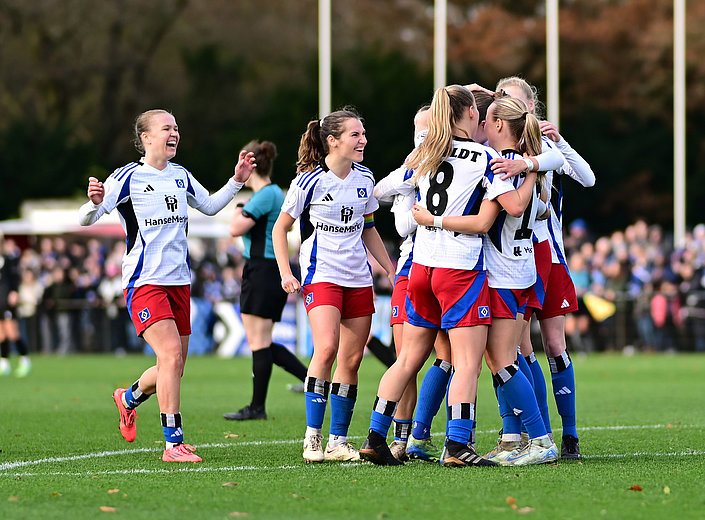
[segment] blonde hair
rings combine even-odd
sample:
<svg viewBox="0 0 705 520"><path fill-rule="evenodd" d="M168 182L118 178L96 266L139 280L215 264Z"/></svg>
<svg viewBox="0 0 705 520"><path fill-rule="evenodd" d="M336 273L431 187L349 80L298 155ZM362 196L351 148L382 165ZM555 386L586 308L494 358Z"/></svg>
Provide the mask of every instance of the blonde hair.
<svg viewBox="0 0 705 520"><path fill-rule="evenodd" d="M528 108L522 100L506 96L497 99L491 104L493 120L501 119L506 122L509 130L512 136L516 140L517 146L517 150L522 153L527 153L530 155L539 155L542 149L541 134L539 123L536 117L528 111Z"/></svg>
<svg viewBox="0 0 705 520"><path fill-rule="evenodd" d="M500 119L506 123L508 129L515 141L518 152L534 156L541 154L542 150L542 135L538 119L528 111L526 104L521 99L504 96L495 100L488 110L488 124ZM543 189L545 182L545 172L537 171L537 180Z"/></svg>
<svg viewBox="0 0 705 520"><path fill-rule="evenodd" d="M136 118L134 126L134 134L133 143L137 151L141 154L145 155L145 149L141 138L141 134L149 130L151 119L158 114L165 113L174 116L169 111L162 109L154 109L143 112Z"/></svg>
<svg viewBox="0 0 705 520"><path fill-rule="evenodd" d="M533 102L534 108L531 112L539 119L541 119L543 115L543 105L538 98L538 91L536 87L530 84L524 79L518 76L510 76L499 80L496 87L496 93L509 87L515 87L519 88L527 99Z"/></svg>
<svg viewBox="0 0 705 520"><path fill-rule="evenodd" d="M428 132L422 144L411 153L405 162L408 169L414 170L413 182L417 182L418 178L428 174L432 177L436 174L441 163L452 154L453 146L453 129L463 117L466 109L475 105L474 95L466 88L460 85L451 85L451 86L439 88L434 94L429 111Z"/></svg>

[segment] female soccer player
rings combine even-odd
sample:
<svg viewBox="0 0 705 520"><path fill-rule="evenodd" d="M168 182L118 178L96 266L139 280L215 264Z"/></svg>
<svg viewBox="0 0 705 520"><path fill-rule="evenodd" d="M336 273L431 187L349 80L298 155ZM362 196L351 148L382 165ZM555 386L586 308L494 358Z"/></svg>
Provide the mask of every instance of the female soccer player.
<svg viewBox="0 0 705 520"><path fill-rule="evenodd" d="M403 462L409 458L421 458L425 460L438 460L439 451L431 441L430 428L432 420L438 411L445 395L448 381L452 368L450 361L450 346L447 336L444 332L439 332L435 342L436 360L425 376L418 396L419 400L417 405L416 377L411 379L397 407L394 418L394 439L389 446L392 455ZM418 197L417 189L409 182L413 172L403 165L376 184L374 192L375 197L382 201L391 201L396 230L404 240L400 246L399 257L391 302L392 308L390 324L393 330L394 342L398 355L403 343L403 324L407 319L405 304L409 272L413 259L413 249L417 225L410 212ZM430 105L424 105L417 112L414 118L414 144L417 148L423 141L428 130L428 121ZM412 427L416 434L416 439L412 433Z"/></svg>
<svg viewBox="0 0 705 520"><path fill-rule="evenodd" d="M551 210L549 219L537 222L534 230L536 238L535 257L539 279L536 293L539 297L532 297L528 308L541 309L537 314L541 330L544 350L549 362L554 396L563 427L561 449L561 459L581 459L576 424L575 391L575 378L571 359L566 349L565 330L565 315L577 310L577 297L567 266L562 237L562 196L561 175L568 175L586 188L595 184L595 176L589 165L562 137L552 123L542 120L540 124L544 137L544 143L559 150L565 158L563 166L547 173L547 184L551 186L550 201ZM534 378L534 388L547 429L551 432L546 399L545 381L540 367L536 361L527 326L521 341L521 353L527 360ZM500 79L496 88L525 102L530 112L534 113L538 104L537 89L518 76ZM527 310L525 321L530 319L531 311Z"/></svg>
<svg viewBox="0 0 705 520"><path fill-rule="evenodd" d="M326 460L358 460L360 453L346 440L357 393L358 370L369 333L374 310L371 269L367 257L368 250L385 270L393 283L394 269L374 224L373 213L379 206L373 195L374 177L370 170L361 165L367 140L362 120L351 108L332 112L321 120L311 121L301 139L298 155L297 176L292 182L273 231L274 249L281 277L281 285L287 293L302 291L311 326L314 348L305 383L307 428L303 446L303 458L308 462L322 462ZM300 250L301 282L292 274L289 262L287 234L296 220L300 218L302 242ZM323 453L321 430L329 393L331 398L331 423L329 441ZM332 366L337 359L337 367L331 379Z"/></svg>
<svg viewBox="0 0 705 520"><path fill-rule="evenodd" d="M492 325L489 330L486 359L497 388L497 396L504 421L503 441L490 454L489 459L504 465L524 465L556 461L557 450L544 425L530 382L515 362L517 356L516 347L522 327L516 316L523 314L530 290L536 278L532 242L532 227L535 220L538 199L534 182L524 180L524 176L512 179L522 199L528 204L523 214L517 217L500 210L500 202L487 200L483 202L478 216L448 217L442 220L443 229L466 233L476 232L484 233L484 252L486 256L488 281L491 297ZM509 159L522 158L523 154L539 155L541 150L541 134L538 120L528 112L525 104L520 100L508 97L499 97L488 109L485 131L490 145ZM432 215L426 210L416 208L414 214L420 224L432 225ZM522 421L528 432L530 440L525 449L519 450ZM553 161L557 168L563 160L560 154L555 153Z"/></svg>
<svg viewBox="0 0 705 520"><path fill-rule="evenodd" d="M277 364L302 381L306 375L306 367L284 346L272 341L274 323L280 321L288 294L281 288L272 242L272 229L281 209L284 198L282 190L271 181L274 160L277 155L276 145L269 141L252 141L245 146L244 151L253 152L257 167L244 185L255 192L247 203L236 208L230 223L231 236L242 236L245 247L243 255L247 259L243 269L240 311L247 338L252 354L253 393L250 404L236 412L223 414L225 419L235 420L266 419L265 402L273 364Z"/></svg>
<svg viewBox="0 0 705 520"><path fill-rule="evenodd" d="M410 271L406 303L407 321L404 325L404 344L397 362L386 372L380 383L370 423L370 432L360 451L362 458L381 465L398 465L402 463L392 456L386 444L386 435L398 401L409 380L414 377L427 358L438 329L448 330L455 373L448 391L448 430L446 466L496 465L480 457L469 447L477 385L478 369L486 344L488 326L491 322L489 293L482 252L482 239L479 235L455 233L429 226L419 226L416 235L414 262ZM436 90L431 104L428 134L423 142L406 161L407 168L415 171L420 194L420 205L433 213L436 224L445 216L477 213L485 192L490 200L506 194L503 206L510 208L510 214L518 216L524 209L513 185L492 174L489 161L498 156L495 151L471 141L480 121L473 94L463 86L453 85Z"/></svg>
<svg viewBox="0 0 705 520"><path fill-rule="evenodd" d="M122 275L125 300L137 333L147 341L156 354L157 363L146 370L130 388L115 390L113 397L120 414L120 432L129 443L136 437L135 408L153 394L157 393L166 448L162 456L162 461L199 462L203 459L192 452L194 447L184 444L180 407L180 386L188 350L190 327L190 273L187 247L188 205L210 216L221 210L242 187L256 165L253 154L241 150L234 175L222 189L212 195L183 167L170 162L176 154L180 138L179 130L174 116L165 110L150 110L137 117L135 124L135 147L144 156L136 163L131 163L114 171L104 184L93 177L89 178L87 194L90 200L78 210L80 225L92 225L103 215L117 209L127 237L127 249L123 260Z"/></svg>

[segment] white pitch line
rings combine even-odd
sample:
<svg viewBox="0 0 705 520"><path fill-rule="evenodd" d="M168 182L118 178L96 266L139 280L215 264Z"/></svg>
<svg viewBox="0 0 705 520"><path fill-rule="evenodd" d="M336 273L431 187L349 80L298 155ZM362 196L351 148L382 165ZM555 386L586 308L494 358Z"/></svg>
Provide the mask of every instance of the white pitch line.
<svg viewBox="0 0 705 520"><path fill-rule="evenodd" d="M143 469L111 470L96 472L50 472L0 473L0 476L22 477L47 476L94 477L94 476L150 474L193 473L216 472L240 472L247 471L286 470L303 469L305 465L283 465L281 466L263 466L259 467L253 466L211 467L198 466L194 467L184 467L173 469ZM643 452L637 452L629 454L602 454L583 456L586 460L615 458L640 457L646 456L655 457L694 456L705 455L705 451L692 451L655 453ZM358 463L344 463L346 467L367 465L359 461Z"/></svg>
<svg viewBox="0 0 705 520"><path fill-rule="evenodd" d="M622 458L631 457L653 456L657 457L666 456L682 456L705 455L705 451L691 450L679 452L661 453L637 452L630 454L599 454L583 456L584 459Z"/></svg>
<svg viewBox="0 0 705 520"><path fill-rule="evenodd" d="M105 451L72 456L48 458L26 461L7 462L0 464L0 475L4 476L10 474L5 472L16 468L51 463L57 463L96 458L101 458L109 456L161 451L162 448L142 448L122 450ZM701 425L682 425L658 424L656 425L628 425L600 426L580 428L580 431L630 430L645 429L680 428L705 428ZM301 439L290 439L288 440L258 441L249 441L237 443L222 443L200 444L200 448L222 448L267 445L275 445L296 444L300 443ZM616 457L627 457L632 455L626 454L622 455L593 455L585 458ZM481 435L496 433L496 429L476 432ZM84 473L64 473L60 472L55 475L83 475ZM680 455L697 455L701 452L685 452ZM141 470L128 470L124 472L141 473ZM350 436L349 439L362 439L362 436ZM144 470L144 472L161 472L156 470ZM442 433L436 433L432 436L442 436ZM650 454L654 456L662 456L666 454ZM262 467L250 469L274 469ZM118 474L122 471L116 471L112 473ZM171 470L163 470L167 473ZM91 475L96 473L85 473ZM560 431L559 428L553 431ZM12 472L12 475L19 475Z"/></svg>

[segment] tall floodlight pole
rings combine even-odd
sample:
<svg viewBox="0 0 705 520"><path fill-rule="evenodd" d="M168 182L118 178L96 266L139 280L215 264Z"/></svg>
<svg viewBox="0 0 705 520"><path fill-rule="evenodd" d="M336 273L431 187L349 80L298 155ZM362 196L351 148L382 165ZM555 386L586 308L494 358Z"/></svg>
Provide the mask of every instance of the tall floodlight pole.
<svg viewBox="0 0 705 520"><path fill-rule="evenodd" d="M686 185L685 175L686 119L685 103L686 89L685 64L685 36L686 32L685 21L685 0L674 0L674 138L674 247L682 247L685 241L686 211L685 189Z"/></svg>
<svg viewBox="0 0 705 520"><path fill-rule="evenodd" d="M446 68L447 54L446 50L447 46L447 4L446 0L435 0L434 15L434 91L446 85Z"/></svg>
<svg viewBox="0 0 705 520"><path fill-rule="evenodd" d="M319 0L319 41L318 45L319 55L319 118L322 118L331 112L331 105L332 101L331 90L331 0Z"/></svg>
<svg viewBox="0 0 705 520"><path fill-rule="evenodd" d="M546 57L547 91L546 95L547 111L547 120L553 122L558 128L560 120L559 80L560 76L559 65L559 11L558 0L546 0L546 43L547 53Z"/></svg>

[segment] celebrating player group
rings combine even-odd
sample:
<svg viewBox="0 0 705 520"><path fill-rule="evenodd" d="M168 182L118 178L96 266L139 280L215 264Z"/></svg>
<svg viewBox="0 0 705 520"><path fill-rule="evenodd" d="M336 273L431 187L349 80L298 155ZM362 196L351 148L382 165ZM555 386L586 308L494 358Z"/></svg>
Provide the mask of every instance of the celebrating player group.
<svg viewBox="0 0 705 520"><path fill-rule="evenodd" d="M362 165L367 139L362 117L350 106L309 122L300 142L296 172L271 231L271 245L285 293L301 293L312 331L313 353L303 383L306 421L302 455L306 462L365 460L380 465L402 465L411 458L435 462L450 467L542 464L581 457L576 425L575 376L565 340L564 315L577 310L577 300L563 250L561 178L566 174L587 188L596 182L589 164L562 138L554 124L542 120L535 88L518 76L501 79L493 90L474 85L440 87L414 117L414 146L400 167L376 183L374 173ZM129 241L122 272L125 296L136 330L154 349L158 361L129 388L116 390L114 399L120 415L120 431L129 443L136 437L135 408L156 392L166 441L163 461L200 462L193 446L184 443L179 403L180 385L188 349L189 282L186 245L187 204L209 214L221 210L257 168L253 155L242 151L232 179L217 194L209 195L185 169L171 162L180 138L174 117L163 110L141 114L134 132L144 159L117 170L104 184L91 177L87 194L91 200L81 210L81 224L92 224L103 214L117 208ZM358 371L369 336L374 305L373 280L368 254L380 264L394 286L391 317L398 357L381 379L371 411L368 436L358 450L347 438L358 391ZM478 380L484 361L492 375L502 428L495 449L478 455L475 442L475 412ZM528 327L532 314L538 319L562 431L559 450L549 421L546 380L534 354ZM379 201L391 202L397 230L403 239L396 269L373 223ZM295 276L290 265L287 234L298 219L301 232L300 275ZM431 424L445 398L448 404L445 443L437 447L431 439ZM434 349L436 358L416 393L416 376ZM324 442L322 427L329 398L331 408L328 440ZM256 414L241 414L233 419L265 418L263 408ZM386 438L393 423L394 439ZM267 318L276 322L280 311Z"/></svg>

